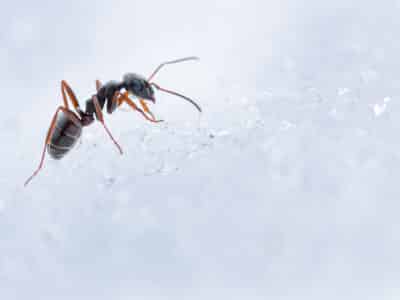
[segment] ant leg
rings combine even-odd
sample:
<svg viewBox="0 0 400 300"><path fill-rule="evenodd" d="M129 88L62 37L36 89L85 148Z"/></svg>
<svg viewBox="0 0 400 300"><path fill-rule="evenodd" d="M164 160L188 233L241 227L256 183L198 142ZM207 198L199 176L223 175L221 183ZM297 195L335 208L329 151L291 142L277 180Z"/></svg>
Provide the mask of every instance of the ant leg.
<svg viewBox="0 0 400 300"><path fill-rule="evenodd" d="M121 101L118 100L120 92L115 92L111 100L112 104L111 103L111 107L117 107L121 105ZM96 89L98 93L99 91L102 86L102 84L100 80L96 80ZM127 94L128 94L128 92L124 92Z"/></svg>
<svg viewBox="0 0 400 300"><path fill-rule="evenodd" d="M96 87L97 93L99 91L102 85L103 84L99 81L101 80L96 80Z"/></svg>
<svg viewBox="0 0 400 300"><path fill-rule="evenodd" d="M94 105L95 105L96 115L99 121L101 122L107 133L118 149L121 155L123 154L122 148L121 147L114 138L109 130L105 124L104 119L99 102L98 101L97 96L94 95L92 98Z"/></svg>
<svg viewBox="0 0 400 300"><path fill-rule="evenodd" d="M46 149L47 146L53 134L55 127L58 113L61 111L66 112L64 113L68 114L72 112L68 109L64 107L60 106L61 107L58 107L53 117L45 139L45 141L41 158L40 162L38 167L32 175L25 181L24 186L26 187L29 183L39 172L42 169L45 157Z"/></svg>
<svg viewBox="0 0 400 300"><path fill-rule="evenodd" d="M156 119L153 113L152 113L143 99L139 98L140 103L144 111L149 114L152 118L153 120L157 120Z"/></svg>
<svg viewBox="0 0 400 300"><path fill-rule="evenodd" d="M163 122L163 120L157 120L149 118L142 109L141 109L125 94L120 94L119 104L126 103L133 109L137 111L142 114L144 118L151 122L157 123L159 122Z"/></svg>
<svg viewBox="0 0 400 300"><path fill-rule="evenodd" d="M68 110L69 108L69 107L67 99L67 94L75 109L78 113L81 113L82 111L80 107L76 96L72 89L65 80L62 80L61 83L61 90L63 98L64 104L64 105Z"/></svg>
<svg viewBox="0 0 400 300"><path fill-rule="evenodd" d="M115 100L117 107L120 107L122 105L123 101L123 97L128 97L128 92L126 91L125 90L124 94L119 93L121 92L116 92L113 97L112 101L114 102ZM120 110L125 112L129 112L131 110L124 108L119 108Z"/></svg>
<svg viewBox="0 0 400 300"><path fill-rule="evenodd" d="M129 99L130 99L129 97L129 93L126 91L122 94L118 92L113 96L117 95L118 96L117 100L117 104L118 106L122 105L122 104L126 98Z"/></svg>

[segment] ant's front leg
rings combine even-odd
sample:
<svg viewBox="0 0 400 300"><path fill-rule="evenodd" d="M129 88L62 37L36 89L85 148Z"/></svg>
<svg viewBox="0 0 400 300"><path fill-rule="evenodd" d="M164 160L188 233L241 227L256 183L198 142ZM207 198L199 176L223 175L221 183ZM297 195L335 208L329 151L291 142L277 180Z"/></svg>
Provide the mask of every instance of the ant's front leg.
<svg viewBox="0 0 400 300"><path fill-rule="evenodd" d="M163 122L163 120L156 120L152 114L153 118L149 118L144 111L137 106L128 96L128 92L126 92L122 94L120 92L118 100L118 105L120 105L125 102L126 103L133 109L137 111L142 114L145 119L151 122L156 123Z"/></svg>
<svg viewBox="0 0 400 300"><path fill-rule="evenodd" d="M128 104L131 108L137 111L142 114L144 118L151 122L158 123L158 122L162 122L164 120L156 120L156 119L154 115L149 109L144 100L140 99L139 100L143 109L143 110L136 105L130 98L129 98L127 90L123 93L116 91L118 92L115 92L111 101L112 102L111 106L114 107L114 106L118 107L124 103L124 102ZM102 83L98 80L96 80L96 88L97 92L99 91L102 86ZM150 118L148 117L146 113L147 113L152 117Z"/></svg>
<svg viewBox="0 0 400 300"><path fill-rule="evenodd" d="M139 101L144 111L149 114L152 118L153 120L157 120L156 119L153 113L152 113L143 99L139 98Z"/></svg>

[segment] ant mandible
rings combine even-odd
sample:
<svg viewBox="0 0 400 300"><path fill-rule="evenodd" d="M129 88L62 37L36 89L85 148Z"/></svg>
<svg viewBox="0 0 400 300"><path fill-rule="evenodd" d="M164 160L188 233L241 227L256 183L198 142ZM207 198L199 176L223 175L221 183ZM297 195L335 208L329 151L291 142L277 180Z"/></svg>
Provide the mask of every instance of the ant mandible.
<svg viewBox="0 0 400 300"><path fill-rule="evenodd" d="M151 122L157 123L163 121L156 119L148 107L144 100L147 100L155 103L154 91L153 87L159 90L182 98L194 105L199 112L201 112L200 106L193 100L181 94L161 87L157 84L151 81L160 69L166 65L173 64L190 60L197 60L197 57L187 57L179 59L165 62L160 64L147 79L139 75L132 73L124 74L122 82L111 81L103 85L96 79L96 87L97 93L92 96L86 103L85 112L80 107L77 98L72 89L65 80L61 80L61 91L63 99L63 105L58 107L53 117L45 139L45 142L40 162L38 167L35 171L26 181L24 187L36 176L43 166L46 150L53 159L60 159L73 148L80 137L82 132L82 128L88 126L94 122L95 118L101 123L109 136L118 149L121 154L123 154L122 149L112 135L110 131L105 124L102 110L106 103L107 109L107 113L112 114L118 106L124 103L128 104L132 109L137 111L142 114L145 119ZM131 94L139 99L141 109L129 98L129 94ZM69 109L68 99L69 98L76 112ZM121 92L122 88L126 91Z"/></svg>

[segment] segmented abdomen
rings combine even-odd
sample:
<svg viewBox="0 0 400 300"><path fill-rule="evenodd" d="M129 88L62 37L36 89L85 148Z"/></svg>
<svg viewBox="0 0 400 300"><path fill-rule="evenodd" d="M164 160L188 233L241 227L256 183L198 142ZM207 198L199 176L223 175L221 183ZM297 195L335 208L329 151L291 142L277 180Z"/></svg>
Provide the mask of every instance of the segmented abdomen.
<svg viewBox="0 0 400 300"><path fill-rule="evenodd" d="M76 143L81 135L82 129L78 119L74 121L72 120L70 115L68 115L60 110L53 133L47 146L47 150L50 156L55 159L61 159L69 150L73 148Z"/></svg>

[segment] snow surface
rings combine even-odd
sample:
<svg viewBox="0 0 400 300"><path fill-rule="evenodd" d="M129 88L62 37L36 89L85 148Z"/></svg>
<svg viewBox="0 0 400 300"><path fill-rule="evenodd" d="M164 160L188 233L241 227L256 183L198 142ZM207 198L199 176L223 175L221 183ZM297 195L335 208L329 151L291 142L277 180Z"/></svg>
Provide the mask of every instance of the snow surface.
<svg viewBox="0 0 400 300"><path fill-rule="evenodd" d="M87 1L51 2L39 1L14 1L3 4L0 21L0 72L3 107L0 130L3 143L0 151L0 299L398 299L400 295L400 224L399 220L400 172L400 76L399 1L288 1L159 1ZM109 126L126 153L122 157L98 124L84 130L82 142L61 161L46 160L44 171L24 189L23 182L37 166L45 133L55 108L61 104L60 79L67 79L83 103L94 91L94 80L120 79L125 72L149 74L160 61L196 54L202 60L164 68L156 78L161 86L177 90L195 98L204 108L201 116L187 103L168 95L157 93L158 103L150 108L166 123L153 125L126 109L106 117Z"/></svg>

